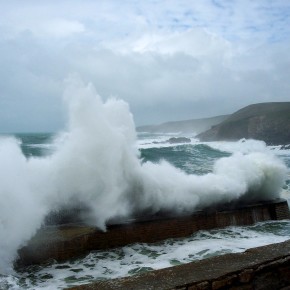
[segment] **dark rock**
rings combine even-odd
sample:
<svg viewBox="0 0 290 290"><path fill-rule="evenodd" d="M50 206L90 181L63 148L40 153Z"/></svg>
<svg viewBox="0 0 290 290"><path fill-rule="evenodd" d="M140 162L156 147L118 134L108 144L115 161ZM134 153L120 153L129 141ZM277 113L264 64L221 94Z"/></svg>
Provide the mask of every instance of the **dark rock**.
<svg viewBox="0 0 290 290"><path fill-rule="evenodd" d="M170 144L181 143L190 143L191 141L191 139L184 137L173 137L168 140L166 141L169 142Z"/></svg>
<svg viewBox="0 0 290 290"><path fill-rule="evenodd" d="M289 150L290 148L290 144L286 145L281 146L281 149L284 150Z"/></svg>

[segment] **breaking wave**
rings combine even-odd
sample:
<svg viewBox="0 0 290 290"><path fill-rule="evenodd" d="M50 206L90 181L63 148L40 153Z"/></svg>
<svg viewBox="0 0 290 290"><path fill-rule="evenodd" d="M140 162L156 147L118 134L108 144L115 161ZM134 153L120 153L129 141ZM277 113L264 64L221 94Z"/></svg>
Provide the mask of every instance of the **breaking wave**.
<svg viewBox="0 0 290 290"><path fill-rule="evenodd" d="M0 141L0 273L12 271L12 263L17 254L17 249L25 244L43 224L46 216L52 211L81 204L89 210L88 221L101 229L105 229L107 221L114 218L125 218L141 211L154 213L164 210L180 213L241 199L246 200L263 200L277 197L285 181L286 167L283 162L268 151L262 152L238 153L218 159L213 166L213 171L202 175L189 174L175 167L163 159L154 163L150 161L143 162L136 144L136 135L134 122L127 103L121 100L111 99L104 103L91 84L87 85L73 76L67 82L64 98L69 114L68 126L66 132L60 133L53 143L53 153L43 157L24 157L18 139L11 137L2 137Z"/></svg>

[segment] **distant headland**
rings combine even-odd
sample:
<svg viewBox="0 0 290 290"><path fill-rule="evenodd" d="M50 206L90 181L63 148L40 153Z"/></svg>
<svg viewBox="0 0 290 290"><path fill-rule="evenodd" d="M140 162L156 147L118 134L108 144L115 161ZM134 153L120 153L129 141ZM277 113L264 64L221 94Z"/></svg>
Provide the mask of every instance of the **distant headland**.
<svg viewBox="0 0 290 290"><path fill-rule="evenodd" d="M144 131L151 133L163 132L164 133L172 132L189 133L195 133L201 141L236 141L243 138L248 139L255 139L264 141L268 145L286 145L290 144L290 102L269 102L249 105L237 111L230 115L226 115L210 118L173 122L169 122L158 125L156 125L137 127L137 131L141 132Z"/></svg>
<svg viewBox="0 0 290 290"><path fill-rule="evenodd" d="M195 119L186 120L182 121L173 121L160 124L156 125L149 125L137 127L136 129L138 132L159 133L193 133L198 134L205 131L209 129L213 126L218 124L225 120L230 116L228 115L223 115L221 116L217 116L209 118Z"/></svg>

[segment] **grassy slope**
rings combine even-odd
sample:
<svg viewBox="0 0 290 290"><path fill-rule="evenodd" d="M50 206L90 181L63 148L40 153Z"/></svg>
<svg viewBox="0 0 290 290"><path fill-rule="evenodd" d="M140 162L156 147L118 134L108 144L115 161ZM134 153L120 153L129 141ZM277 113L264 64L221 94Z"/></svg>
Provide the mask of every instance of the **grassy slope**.
<svg viewBox="0 0 290 290"><path fill-rule="evenodd" d="M205 141L224 140L237 140L243 138L250 138L263 140L269 144L290 144L290 102L273 102L269 103L254 104L246 107L232 114L228 119L216 126L214 126L209 130L198 135L200 139Z"/></svg>

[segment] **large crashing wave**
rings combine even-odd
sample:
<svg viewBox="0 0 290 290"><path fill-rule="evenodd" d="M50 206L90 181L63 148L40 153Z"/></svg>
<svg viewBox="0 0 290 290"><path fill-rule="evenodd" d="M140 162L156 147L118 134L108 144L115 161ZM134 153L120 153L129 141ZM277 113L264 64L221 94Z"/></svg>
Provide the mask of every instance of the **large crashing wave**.
<svg viewBox="0 0 290 290"><path fill-rule="evenodd" d="M126 103L121 100L108 100L104 104L91 84L86 86L78 79L72 78L68 82L64 98L69 110L69 119L68 130L56 142L56 150L51 156L26 159L22 153L17 140L12 138L1 138L0 144L0 274L8 271L19 247L23 246L42 224L48 213L59 208L81 204L90 209L90 219L98 228L105 229L106 221L118 217L127 217L139 211L149 211L153 213L162 210L169 210L179 212L190 211L219 203L228 202L242 198L246 200L263 200L277 197L285 180L286 168L281 161L269 153L234 154L230 157L220 159L216 162L213 172L202 176L188 175L164 161L157 164L147 162L142 164L136 145L136 136L133 118Z"/></svg>

